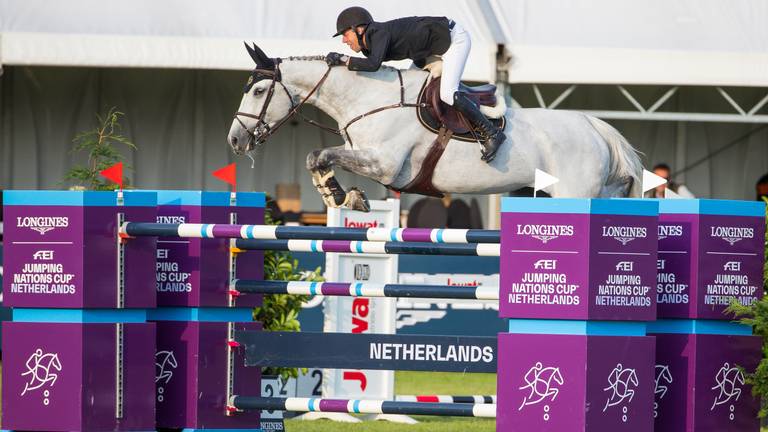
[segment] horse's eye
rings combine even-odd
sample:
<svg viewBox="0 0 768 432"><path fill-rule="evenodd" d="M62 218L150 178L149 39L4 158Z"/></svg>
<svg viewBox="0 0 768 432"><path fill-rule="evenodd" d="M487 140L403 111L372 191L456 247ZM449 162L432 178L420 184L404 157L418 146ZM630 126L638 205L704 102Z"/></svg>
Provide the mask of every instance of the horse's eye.
<svg viewBox="0 0 768 432"><path fill-rule="evenodd" d="M259 95L263 93L264 93L265 89L261 88L256 88L254 91L254 95Z"/></svg>

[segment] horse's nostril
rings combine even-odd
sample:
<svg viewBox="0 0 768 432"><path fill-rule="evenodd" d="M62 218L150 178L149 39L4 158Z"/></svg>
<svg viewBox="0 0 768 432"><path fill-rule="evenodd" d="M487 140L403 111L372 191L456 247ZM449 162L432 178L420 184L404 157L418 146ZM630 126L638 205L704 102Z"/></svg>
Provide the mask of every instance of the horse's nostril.
<svg viewBox="0 0 768 432"><path fill-rule="evenodd" d="M238 141L237 137L236 136L232 136L230 140L231 144L233 147L237 145Z"/></svg>

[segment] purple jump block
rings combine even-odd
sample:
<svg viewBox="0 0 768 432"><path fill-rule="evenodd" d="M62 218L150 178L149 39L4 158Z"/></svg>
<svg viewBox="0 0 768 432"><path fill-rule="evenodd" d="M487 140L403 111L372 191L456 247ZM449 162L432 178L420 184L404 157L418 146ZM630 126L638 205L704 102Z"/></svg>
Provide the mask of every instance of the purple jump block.
<svg viewBox="0 0 768 432"><path fill-rule="evenodd" d="M227 322L170 321L157 321L156 388L157 426L163 428L218 429L246 429L259 428L259 412L249 412L237 413L231 416L226 416L227 362ZM245 367L244 352L235 349L234 395L255 395L260 388L260 367ZM236 330L261 330L261 323L235 323Z"/></svg>
<svg viewBox="0 0 768 432"><path fill-rule="evenodd" d="M158 306L215 307L229 307L229 279L230 261L229 238L188 238L164 237L157 240L157 262L156 269ZM262 193L237 193L238 202L243 201L247 204L230 206L230 194L222 192L174 191L158 191L158 208L157 223L192 223L227 224L231 221L230 216L234 213L238 224L262 224L264 220L264 207L260 201L253 203L254 198L263 197ZM246 254L239 254L236 259L236 279L263 279L263 252L252 251ZM237 298L237 306L261 306L262 295L250 295Z"/></svg>
<svg viewBox="0 0 768 432"><path fill-rule="evenodd" d="M57 308L118 308L118 213L124 214L125 218L143 222L153 222L156 214L154 194L145 192L125 192L125 206L118 206L116 192L38 191L4 191L4 240L5 254L3 286L4 305L10 307ZM156 305L155 282L152 272L139 271L125 273L124 308L152 308ZM151 269L154 265L155 238L141 238L124 245L124 260L126 268Z"/></svg>
<svg viewBox="0 0 768 432"><path fill-rule="evenodd" d="M656 432L693 432L706 431L729 432L758 432L760 428L758 417L759 401L751 395L751 387L745 384L742 368L753 372L761 359L761 339L755 336L688 334L654 334L657 341L654 415Z"/></svg>
<svg viewBox="0 0 768 432"><path fill-rule="evenodd" d="M648 321L656 318L656 296L654 290L656 279L657 242L656 235L657 229L656 202L634 200L590 200L572 199L542 200L509 198L503 201L500 267L500 317L516 318L623 320Z"/></svg>
<svg viewBox="0 0 768 432"><path fill-rule="evenodd" d="M116 418L116 324L44 323L6 322L2 326L3 362L2 428L10 430L63 431L146 431L155 429L153 361L155 325L151 323L138 323L124 324L123 414L121 418Z"/></svg>
<svg viewBox="0 0 768 432"><path fill-rule="evenodd" d="M657 297L659 318L722 319L731 319L724 311L733 299L747 305L754 303L762 297L765 225L764 204L755 202L706 200L668 200L660 202Z"/></svg>
<svg viewBox="0 0 768 432"><path fill-rule="evenodd" d="M653 430L653 388L654 338L642 336L605 336L518 334L499 334L497 387L498 391L497 432L527 431L568 432L603 432L607 431L642 432Z"/></svg>

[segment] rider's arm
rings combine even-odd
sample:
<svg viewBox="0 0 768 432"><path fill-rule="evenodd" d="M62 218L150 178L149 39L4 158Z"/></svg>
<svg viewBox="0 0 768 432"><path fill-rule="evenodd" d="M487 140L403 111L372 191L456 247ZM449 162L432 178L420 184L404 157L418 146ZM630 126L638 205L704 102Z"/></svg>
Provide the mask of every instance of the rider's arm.
<svg viewBox="0 0 768 432"><path fill-rule="evenodd" d="M385 58L390 42L390 35L388 31L380 30L371 35L370 36L370 53L366 58L352 57L349 59L348 66L349 70L358 71L365 71L370 72L377 71L380 67Z"/></svg>

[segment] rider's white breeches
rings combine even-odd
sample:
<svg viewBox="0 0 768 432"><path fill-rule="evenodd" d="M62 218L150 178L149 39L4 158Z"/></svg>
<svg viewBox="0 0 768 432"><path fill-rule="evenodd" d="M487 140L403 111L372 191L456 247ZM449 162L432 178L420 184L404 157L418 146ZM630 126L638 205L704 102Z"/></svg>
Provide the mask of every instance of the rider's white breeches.
<svg viewBox="0 0 768 432"><path fill-rule="evenodd" d="M443 66L442 67L442 76L440 86L440 96L441 100L449 105L453 105L453 95L458 90L460 82L471 47L471 39L469 33L460 25L456 23L450 33L451 39L451 44L447 51L442 55Z"/></svg>

